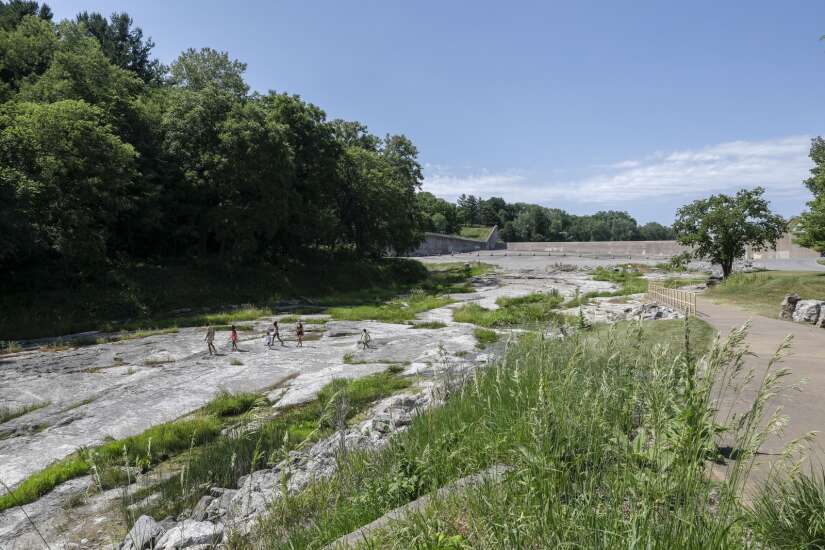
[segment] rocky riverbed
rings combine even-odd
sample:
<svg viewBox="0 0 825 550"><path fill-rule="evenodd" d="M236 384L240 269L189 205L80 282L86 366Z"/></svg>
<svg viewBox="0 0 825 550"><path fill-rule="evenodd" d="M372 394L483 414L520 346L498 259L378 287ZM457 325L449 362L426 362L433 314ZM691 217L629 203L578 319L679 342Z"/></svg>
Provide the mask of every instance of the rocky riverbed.
<svg viewBox="0 0 825 550"><path fill-rule="evenodd" d="M31 350L0 357L0 402L15 407L42 403L43 407L0 425L0 480L12 487L26 477L79 448L98 445L108 437L121 438L141 432L151 426L180 417L204 405L220 390L266 393L274 409L314 399L321 387L335 377L358 377L384 370L391 364L404 364L406 374L419 374L431 380L438 374L439 365L452 364L474 369L493 359L489 353L477 350L472 326L452 321L452 308L471 300L492 309L498 296L516 296L555 289L564 295L616 288L610 283L593 281L585 271L550 262L526 268L500 267L495 274L473 280L474 293L453 295L456 304L422 313L418 321L440 321L447 326L436 330L417 330L402 324L335 321L305 325L310 334L303 348L297 348L293 339L269 351L263 344L262 334L272 317L244 324L238 353L229 352L225 333L218 333L219 355L210 357L205 351L203 329L185 328L173 333L59 351ZM123 541L123 528L117 512L113 511L124 491L91 492L89 476L65 483L36 502L0 513L0 548L41 548L45 539L52 548L109 548ZM250 476L232 498L214 488L211 501L186 520L193 522L211 521L216 532L230 524L247 521L271 495L266 480L276 479L277 473ZM413 394L378 404L364 424L350 429L345 437L354 445L378 443L404 424L381 420L388 409L403 411L397 418L406 418L411 408L422 407L426 385ZM634 299L586 307L593 320L613 321L625 318L669 318L674 313L663 308L654 311ZM323 441L293 460L322 464L328 459ZM252 508L242 508L234 498L243 493L245 484L263 487ZM372 349L358 350L359 332L366 327L372 336Z"/></svg>

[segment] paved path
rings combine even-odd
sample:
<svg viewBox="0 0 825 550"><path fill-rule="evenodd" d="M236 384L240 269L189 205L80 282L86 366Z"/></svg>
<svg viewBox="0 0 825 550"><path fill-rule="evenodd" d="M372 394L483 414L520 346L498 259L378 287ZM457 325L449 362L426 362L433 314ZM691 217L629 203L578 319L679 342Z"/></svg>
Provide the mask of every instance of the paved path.
<svg viewBox="0 0 825 550"><path fill-rule="evenodd" d="M755 381L760 381L767 368L769 360L788 334L794 337L791 351L782 364L793 372L786 380L789 385L808 379L801 392L789 390L771 400L765 415L770 415L777 406L782 406L784 414L790 419L781 437L769 439L764 444L750 480L757 482L765 479L770 462L777 459L785 444L811 431L825 432L825 330L808 325L764 317L745 311L734 306L715 303L708 299L700 297L697 304L700 316L725 336L734 328L739 327L750 319L751 325L747 340L750 350L756 355L746 358L745 365L756 370ZM810 457L815 462L825 463L825 433L818 436ZM749 407L755 394L755 388L750 386L734 404L735 410L741 411Z"/></svg>

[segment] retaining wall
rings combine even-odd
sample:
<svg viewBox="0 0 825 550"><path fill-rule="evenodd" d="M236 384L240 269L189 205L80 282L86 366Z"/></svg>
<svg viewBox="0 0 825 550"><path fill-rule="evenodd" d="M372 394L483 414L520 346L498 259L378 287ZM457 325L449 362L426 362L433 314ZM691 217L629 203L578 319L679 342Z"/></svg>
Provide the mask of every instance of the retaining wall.
<svg viewBox="0 0 825 550"><path fill-rule="evenodd" d="M486 240L471 239L463 237L427 232L424 240L415 251L410 254L412 256L428 256L472 252L484 250L495 250L498 246L498 227L493 227Z"/></svg>
<svg viewBox="0 0 825 550"><path fill-rule="evenodd" d="M563 255L607 255L641 257L662 258L670 258L689 249L673 241L600 241L598 242L527 242L507 243L507 251L530 252L539 252Z"/></svg>

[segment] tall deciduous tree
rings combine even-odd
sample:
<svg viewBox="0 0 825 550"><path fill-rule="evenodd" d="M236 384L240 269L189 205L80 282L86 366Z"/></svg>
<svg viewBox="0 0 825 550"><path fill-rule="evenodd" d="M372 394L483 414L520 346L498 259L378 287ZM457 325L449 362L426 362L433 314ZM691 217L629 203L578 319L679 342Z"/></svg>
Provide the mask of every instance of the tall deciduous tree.
<svg viewBox="0 0 825 550"><path fill-rule="evenodd" d="M732 271L734 261L744 256L748 246L756 250L775 248L777 240L781 238L787 229L787 223L782 217L771 212L767 202L763 197L764 188L758 187L751 190L741 190L733 196L722 194L699 200L680 208L677 212L677 219L673 226L677 239L681 244L692 247L695 258L704 258L718 264L722 267L724 277L728 277Z"/></svg>
<svg viewBox="0 0 825 550"><path fill-rule="evenodd" d="M0 118L0 194L12 202L0 204L3 214L0 218L16 220L15 228L6 228L12 237L0 243L0 261L15 258L18 262L39 255L55 255L74 267L93 267L105 261L112 227L118 215L130 200L126 191L135 175L135 150L117 137L100 109L78 100L64 100L49 104L23 103L10 104L3 109Z"/></svg>
<svg viewBox="0 0 825 550"><path fill-rule="evenodd" d="M809 210L803 213L794 229L796 236L796 242L801 245L825 253L825 139L817 137L812 140L810 156L815 165L811 168L811 176L804 183L815 197L808 203Z"/></svg>

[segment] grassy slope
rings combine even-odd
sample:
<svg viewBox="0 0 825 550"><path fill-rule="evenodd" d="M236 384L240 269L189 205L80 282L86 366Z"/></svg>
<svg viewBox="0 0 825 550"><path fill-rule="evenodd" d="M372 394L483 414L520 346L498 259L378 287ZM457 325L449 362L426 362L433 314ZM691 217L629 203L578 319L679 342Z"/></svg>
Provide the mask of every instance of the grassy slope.
<svg viewBox="0 0 825 550"><path fill-rule="evenodd" d="M740 510L731 508L731 499L723 499L714 511L707 504L713 487L704 474L707 410L704 400L687 384L680 361L673 363L684 343L682 321L662 321L644 324L630 323L589 333L580 338L554 342L529 335L511 348L500 366L483 371L442 407L424 413L382 453L352 453L338 474L285 501L277 502L250 547L283 548L319 547L401 505L461 477L501 462L513 468L506 482L437 503L422 516L393 524L390 532L367 541L364 548L390 548L654 547L669 548L741 547ZM697 319L692 322L694 358L704 351L712 330Z"/></svg>
<svg viewBox="0 0 825 550"><path fill-rule="evenodd" d="M816 299L825 300L825 273L799 272L758 272L738 274L732 276L725 282L707 291L706 296L714 300L733 304L761 315L774 318L778 317L781 302L785 295L793 293L799 294L802 299Z"/></svg>
<svg viewBox="0 0 825 550"><path fill-rule="evenodd" d="M483 264L473 264L467 269L461 263L424 265L416 261L400 259L387 259L374 262L339 262L331 269L326 269L327 262L322 262L318 272L296 267L281 269L272 266L242 267L230 273L204 268L139 266L111 275L117 282L84 286L72 289L28 290L0 294L0 353L15 350L2 342L72 333L89 330L115 331L157 329L172 331L181 326L226 325L255 319L275 313L277 302L292 297L312 300L316 305L313 311L322 311L324 306L347 306L335 309L339 318L358 319L409 320L411 312L391 311L404 308L383 307L384 301L415 289L421 289L431 303L418 305L421 311L449 303L441 295L447 292L467 292L472 290L464 283L468 277L486 272L490 267ZM353 306L367 306L359 311L345 312ZM132 334L124 332L116 339L129 338Z"/></svg>
<svg viewBox="0 0 825 550"><path fill-rule="evenodd" d="M462 237L473 239L483 240L487 238L492 228L485 226L464 226L459 229L458 235Z"/></svg>
<svg viewBox="0 0 825 550"><path fill-rule="evenodd" d="M113 270L99 276L103 279L67 288L56 283L52 288L4 288L0 295L0 340L18 340L59 335L91 330L113 331L231 323L256 318L271 313L278 302L291 298L309 298L321 304L355 304L385 299L424 283L428 278L427 270L421 263L403 259L388 259L375 262L325 259L309 267L290 264L283 266L242 266L229 270L191 264L176 266L135 265Z"/></svg>

